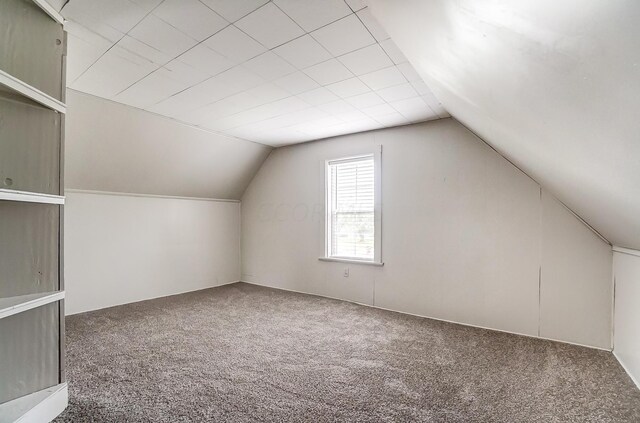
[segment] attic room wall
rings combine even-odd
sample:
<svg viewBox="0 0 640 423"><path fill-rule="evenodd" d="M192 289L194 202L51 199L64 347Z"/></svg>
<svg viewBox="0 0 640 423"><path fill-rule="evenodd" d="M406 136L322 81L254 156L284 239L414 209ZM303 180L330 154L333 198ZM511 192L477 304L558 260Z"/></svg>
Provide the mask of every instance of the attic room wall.
<svg viewBox="0 0 640 423"><path fill-rule="evenodd" d="M240 280L239 241L240 210L239 197L271 149L262 145L220 136L136 109L68 89L67 102L65 168L66 176L65 238L66 313L71 314L136 301L210 287ZM214 201L205 199L220 199L236 201Z"/></svg>
<svg viewBox="0 0 640 423"><path fill-rule="evenodd" d="M467 324L603 348L611 349L611 248L537 184L452 118L427 123L338 137L274 150L247 189L242 199L242 281L337 298L394 310ZM382 241L383 267L318 261L324 250L324 164L326 160L361 154L377 146L382 144ZM350 268L350 277L343 277L343 268Z"/></svg>
<svg viewBox="0 0 640 423"><path fill-rule="evenodd" d="M640 387L640 251L627 250L623 252L614 251L613 271L615 280L615 315L614 338L614 353L638 386Z"/></svg>

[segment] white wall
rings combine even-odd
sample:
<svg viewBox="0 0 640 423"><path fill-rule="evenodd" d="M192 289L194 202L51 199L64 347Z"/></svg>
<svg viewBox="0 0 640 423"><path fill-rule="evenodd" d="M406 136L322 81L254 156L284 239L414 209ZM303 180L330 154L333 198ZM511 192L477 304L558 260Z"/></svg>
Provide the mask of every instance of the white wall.
<svg viewBox="0 0 640 423"><path fill-rule="evenodd" d="M636 0L605 1L601 0L521 0L515 1L493 0L366 0L371 11L452 116L459 120L548 189L615 245L640 249L640 147L638 140L640 100L640 2Z"/></svg>
<svg viewBox="0 0 640 423"><path fill-rule="evenodd" d="M640 251L631 250L626 253L614 252L615 304L614 353L638 386L640 387Z"/></svg>
<svg viewBox="0 0 640 423"><path fill-rule="evenodd" d="M65 263L66 313L70 314L221 285L240 280L240 203L226 202L79 193L67 193L65 209Z"/></svg>
<svg viewBox="0 0 640 423"><path fill-rule="evenodd" d="M610 349L611 301L593 301L599 294L611 299L611 252L609 247L555 200L543 202L541 188L455 120L447 120L351 135L273 150L242 197L242 281L340 298L400 311L529 335L545 337ZM324 160L368 152L382 144L382 235L384 267L320 262L324 247ZM555 251L564 254L570 246L571 255L551 263L542 253ZM341 271L350 267L350 278L344 278Z"/></svg>

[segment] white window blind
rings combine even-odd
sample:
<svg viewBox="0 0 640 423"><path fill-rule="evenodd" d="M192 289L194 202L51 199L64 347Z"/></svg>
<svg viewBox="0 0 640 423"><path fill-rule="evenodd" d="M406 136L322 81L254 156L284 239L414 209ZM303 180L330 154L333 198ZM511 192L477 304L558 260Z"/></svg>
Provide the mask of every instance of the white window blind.
<svg viewBox="0 0 640 423"><path fill-rule="evenodd" d="M375 186L374 157L371 155L362 157L332 161L328 162L327 200L328 212L328 253L329 257L374 261L375 237Z"/></svg>

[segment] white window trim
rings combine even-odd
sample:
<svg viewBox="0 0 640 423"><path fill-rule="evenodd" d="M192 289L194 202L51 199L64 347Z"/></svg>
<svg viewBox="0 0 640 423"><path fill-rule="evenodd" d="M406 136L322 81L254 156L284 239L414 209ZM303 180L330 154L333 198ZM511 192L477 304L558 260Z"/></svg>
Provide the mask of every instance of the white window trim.
<svg viewBox="0 0 640 423"><path fill-rule="evenodd" d="M324 182L325 180L324 193L325 228L324 235L324 255L318 258L322 261L359 264L379 266L383 266L382 255L382 153L382 145L377 145L374 151L372 151L358 155L326 160L324 164ZM329 179L330 175L329 168L330 163L334 163L343 160L351 160L373 156L374 162L374 254L373 260L365 260L356 258L340 257L334 257L329 255L330 248L329 244L331 225L331 212L328 206L330 204L329 193Z"/></svg>

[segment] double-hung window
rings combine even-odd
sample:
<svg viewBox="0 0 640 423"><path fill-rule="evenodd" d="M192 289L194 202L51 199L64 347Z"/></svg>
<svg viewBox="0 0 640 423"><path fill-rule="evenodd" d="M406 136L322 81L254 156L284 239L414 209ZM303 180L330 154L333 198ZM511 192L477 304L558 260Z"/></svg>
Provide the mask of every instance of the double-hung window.
<svg viewBox="0 0 640 423"><path fill-rule="evenodd" d="M326 162L326 255L327 259L350 260L381 264L380 219L380 153L332 160Z"/></svg>

